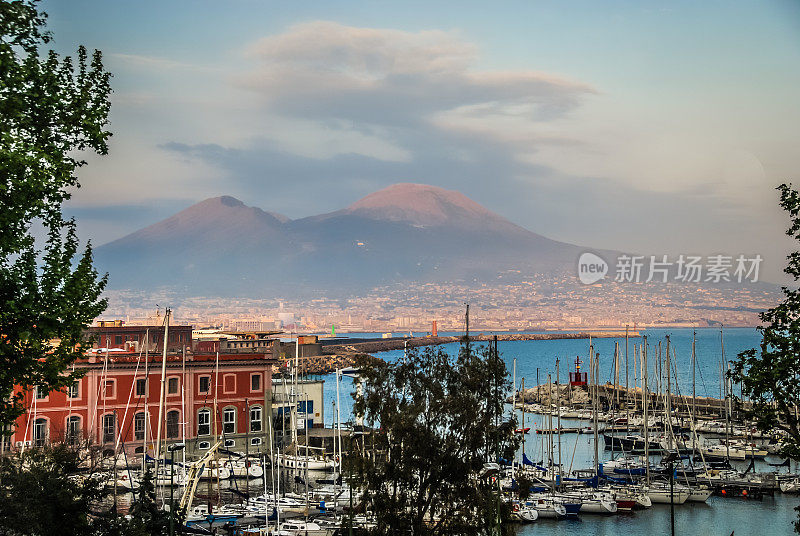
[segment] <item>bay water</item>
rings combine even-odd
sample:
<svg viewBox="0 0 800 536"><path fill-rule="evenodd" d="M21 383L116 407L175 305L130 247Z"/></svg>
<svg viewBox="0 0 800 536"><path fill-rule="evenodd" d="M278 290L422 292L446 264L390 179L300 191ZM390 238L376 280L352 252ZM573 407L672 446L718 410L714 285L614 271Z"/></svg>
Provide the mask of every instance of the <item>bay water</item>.
<svg viewBox="0 0 800 536"><path fill-rule="evenodd" d="M756 328L640 329L639 334L647 336L649 375L654 378L657 344L661 343L663 356L666 351L666 336L670 337L677 380L672 393L687 395L692 394L691 353L693 336L695 340L697 367L695 386L698 396L720 397L722 387L720 376L722 363L733 360L739 352L759 346L761 339ZM765 496L762 500L712 497L704 504L689 503L675 507L676 535L788 535L794 533L792 523L798 518L794 509L800 502L799 497L777 493L772 497ZM510 375L516 359L517 387L523 377L526 386L535 387L537 375L540 383L547 383L548 373L555 382L557 357L560 361L560 375L562 384L568 381L568 371L574 371L576 356L583 362L582 371L589 371L589 341L585 339L557 339L530 341L498 341L498 348ZM651 535L670 534L670 510L668 505L655 505L651 509L606 517L583 515L577 520L564 521L542 520L519 528L519 535L539 534L592 536L597 535ZM566 470L593 467L593 434L564 434L561 438L561 460ZM593 338L594 351L599 354L600 381L612 381L615 342L620 346L620 384L625 384L625 338ZM345 376L338 387L342 422L351 422L353 379ZM336 382L334 374L325 375L325 423L330 427L335 421ZM534 461L546 459L548 454L543 435L526 434L525 453ZM643 344L643 337L629 337L628 342L628 377L631 388L640 373L634 371L634 346ZM547 427L547 417L527 414L524 425L533 429ZM376 354L381 358L391 362L404 356L402 349ZM770 457L756 465L758 471L773 470L766 464L781 462L781 458ZM562 419L562 426L586 426L588 422ZM446 352L453 354L458 351L459 343L443 345ZM600 460L608 460L612 454L600 445ZM349 334L354 337L380 337L380 334ZM738 386L734 386L734 393L739 394ZM743 470L747 464L739 464Z"/></svg>

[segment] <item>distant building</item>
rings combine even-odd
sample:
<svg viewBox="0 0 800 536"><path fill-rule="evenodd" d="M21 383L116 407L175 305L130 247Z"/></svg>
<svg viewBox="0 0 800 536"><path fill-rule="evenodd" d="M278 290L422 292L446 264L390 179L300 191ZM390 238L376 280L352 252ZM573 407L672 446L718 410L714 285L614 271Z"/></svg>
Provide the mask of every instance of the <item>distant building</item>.
<svg viewBox="0 0 800 536"><path fill-rule="evenodd" d="M137 352L141 351L158 352L163 351L164 337L164 325L142 326L128 326L121 319L113 321L101 321L86 329L86 334L94 339L92 348L100 350L105 348ZM170 325L168 331L167 352L181 352L185 349L191 351L192 337L192 327L187 325Z"/></svg>
<svg viewBox="0 0 800 536"><path fill-rule="evenodd" d="M233 320L226 326L231 329L244 332L251 332L274 331L280 328L281 321L269 320Z"/></svg>
<svg viewBox="0 0 800 536"><path fill-rule="evenodd" d="M273 420L277 438L281 437L282 432L287 432L282 444L289 444L291 436L292 418L296 427L300 431L324 426L324 380L297 380L296 386L290 379L275 379L272 383L272 398Z"/></svg>
<svg viewBox="0 0 800 536"><path fill-rule="evenodd" d="M198 352L243 353L274 353L278 355L280 348L280 339L270 337L281 332L269 331L264 332L235 333L227 332L221 332L213 334L205 334L200 338L195 340L193 344L194 350Z"/></svg>

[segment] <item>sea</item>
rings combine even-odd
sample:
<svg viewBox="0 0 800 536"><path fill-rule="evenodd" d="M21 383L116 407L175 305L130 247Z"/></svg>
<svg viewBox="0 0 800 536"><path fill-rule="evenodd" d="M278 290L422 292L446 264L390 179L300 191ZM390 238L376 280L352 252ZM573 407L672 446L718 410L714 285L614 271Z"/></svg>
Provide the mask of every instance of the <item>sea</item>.
<svg viewBox="0 0 800 536"><path fill-rule="evenodd" d="M690 395L692 391L691 357L694 338L697 367L694 387L698 396L720 397L722 387L721 376L722 364L731 361L742 351L760 346L760 333L755 328L676 328L672 329L638 329L640 336L628 338L628 362L629 386L634 385L634 347L647 339L650 377L655 376L655 358L659 344L666 355L666 341L669 336L677 378L673 393ZM793 522L798 519L794 508L800 504L799 496L776 493L774 497L765 496L762 500L712 497L704 504L686 504L675 507L675 535L794 535ZM588 372L590 342L586 339L556 339L531 341L498 341L498 350L508 369L510 380L514 369L518 387L524 377L526 387L536 386L537 376L540 383L547 383L548 373L554 382L556 378L556 358L560 361L561 382L566 383L569 371L574 371L576 358L583 362L582 370ZM668 505L655 505L651 509L606 517L584 515L573 521L539 520L532 524L520 526L518 534L522 536L532 534L591 536L598 535L670 535L670 510ZM592 434L564 434L561 438L561 459L566 469L591 468L594 449ZM620 379L624 386L625 362L625 337L615 338L596 338L592 340L594 351L599 354L600 382L612 381L615 344L620 348ZM341 417L343 423L352 421L353 379L345 376L338 385ZM324 416L327 427L334 424L337 387L334 373L320 377L325 380L324 392L326 401ZM530 459L538 461L546 456L542 443L543 435L527 434L525 452ZM542 416L526 414L525 427L547 427ZM378 353L380 358L390 362L402 358L403 350ZM757 463L756 470L771 470L767 463L779 463L782 459L769 456L766 461ZM441 346L450 353L458 352L459 343ZM587 423L563 419L564 427L583 425ZM380 337L382 334L352 333L352 337ZM611 453L600 448L601 459L609 459ZM733 386L733 393L739 394L738 386ZM794 464L791 469L796 472L800 469Z"/></svg>

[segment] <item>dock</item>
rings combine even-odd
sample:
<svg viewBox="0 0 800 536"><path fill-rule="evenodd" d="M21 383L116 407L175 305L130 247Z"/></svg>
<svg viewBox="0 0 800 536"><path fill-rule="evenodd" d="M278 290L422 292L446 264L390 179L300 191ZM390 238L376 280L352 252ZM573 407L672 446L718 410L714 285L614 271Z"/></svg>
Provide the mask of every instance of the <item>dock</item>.
<svg viewBox="0 0 800 536"><path fill-rule="evenodd" d="M428 336L424 337L397 337L381 339L355 339L351 341L338 339L330 340L320 339L323 349L323 353L330 354L361 353L375 353L428 346L435 346L460 342L464 341L464 336ZM601 338L625 338L625 330L614 330L612 331L581 332L535 333L522 333L476 334L469 337L469 342L487 342L493 340L496 335L498 341L527 341ZM637 338L641 336L638 331L629 330L628 338Z"/></svg>

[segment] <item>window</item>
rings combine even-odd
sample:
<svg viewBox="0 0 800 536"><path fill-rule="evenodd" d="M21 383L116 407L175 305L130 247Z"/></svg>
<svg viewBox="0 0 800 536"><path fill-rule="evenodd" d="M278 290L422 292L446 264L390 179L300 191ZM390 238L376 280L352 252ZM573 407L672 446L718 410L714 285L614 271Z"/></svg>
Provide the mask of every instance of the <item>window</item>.
<svg viewBox="0 0 800 536"><path fill-rule="evenodd" d="M145 437L145 412L140 412L135 414L134 419L134 440L143 440Z"/></svg>
<svg viewBox="0 0 800 536"><path fill-rule="evenodd" d="M210 424L210 410L206 409L201 409L198 413L198 435L210 435L211 431Z"/></svg>
<svg viewBox="0 0 800 536"><path fill-rule="evenodd" d="M39 400L46 399L48 394L43 387L39 386L34 387L35 398Z"/></svg>
<svg viewBox="0 0 800 536"><path fill-rule="evenodd" d="M46 443L47 437L47 419L43 418L37 418L34 423L33 432L33 441L35 446L42 446Z"/></svg>
<svg viewBox="0 0 800 536"><path fill-rule="evenodd" d="M81 420L80 416L70 416L67 420L67 431L66 438L68 443L72 445L76 445L80 442L82 434L81 427Z"/></svg>
<svg viewBox="0 0 800 536"><path fill-rule="evenodd" d="M103 397L107 399L112 399L115 397L115 393L116 381L114 380L105 380L104 388L103 393Z"/></svg>
<svg viewBox="0 0 800 536"><path fill-rule="evenodd" d="M250 409L250 432L261 432L262 428L262 408L259 406L252 406Z"/></svg>
<svg viewBox="0 0 800 536"><path fill-rule="evenodd" d="M172 410L167 412L166 421L166 434L167 438L177 438L179 435L179 417L180 413L176 410Z"/></svg>
<svg viewBox="0 0 800 536"><path fill-rule="evenodd" d="M261 377L262 377L260 373L256 373L258 374L251 374L251 391L260 391L261 389Z"/></svg>
<svg viewBox="0 0 800 536"><path fill-rule="evenodd" d="M236 374L225 374L223 377L223 393L234 393L236 390Z"/></svg>
<svg viewBox="0 0 800 536"><path fill-rule="evenodd" d="M199 392L202 394L210 392L210 376L199 376Z"/></svg>
<svg viewBox="0 0 800 536"><path fill-rule="evenodd" d="M261 445L262 441L262 438L258 437L254 437L250 439L250 442L251 446L256 446Z"/></svg>
<svg viewBox="0 0 800 536"><path fill-rule="evenodd" d="M136 380L136 396L145 396L146 392L147 383L147 379L143 378Z"/></svg>
<svg viewBox="0 0 800 536"><path fill-rule="evenodd" d="M115 344L117 345L121 345L123 341L122 335L115 335Z"/></svg>
<svg viewBox="0 0 800 536"><path fill-rule="evenodd" d="M236 433L236 407L226 407L223 412L223 432L226 434L231 434Z"/></svg>
<svg viewBox="0 0 800 536"><path fill-rule="evenodd" d="M79 398L79 390L80 382L78 381L74 381L67 389L67 394L68 398L76 399Z"/></svg>
<svg viewBox="0 0 800 536"><path fill-rule="evenodd" d="M231 448L235 447L235 440L231 439L226 439L224 443L224 447L227 448Z"/></svg>
<svg viewBox="0 0 800 536"><path fill-rule="evenodd" d="M302 401L298 401L297 408L298 413L313 413L313 400L304 401L300 400Z"/></svg>
<svg viewBox="0 0 800 536"><path fill-rule="evenodd" d="M210 448L210 442L206 441L202 441L198 443L198 448L202 450L206 450Z"/></svg>
<svg viewBox="0 0 800 536"><path fill-rule="evenodd" d="M139 446L134 449L134 453L137 454L141 454L144 452L144 448L143 446Z"/></svg>
<svg viewBox="0 0 800 536"><path fill-rule="evenodd" d="M102 439L103 443L109 443L115 441L116 431L116 414L107 414L103 416L103 437Z"/></svg>
<svg viewBox="0 0 800 536"><path fill-rule="evenodd" d="M177 394L179 389L179 379L176 377L172 377L168 379L168 394Z"/></svg>

